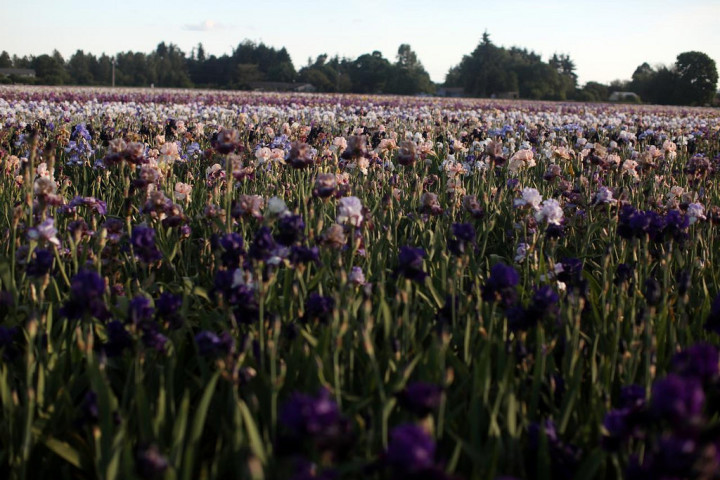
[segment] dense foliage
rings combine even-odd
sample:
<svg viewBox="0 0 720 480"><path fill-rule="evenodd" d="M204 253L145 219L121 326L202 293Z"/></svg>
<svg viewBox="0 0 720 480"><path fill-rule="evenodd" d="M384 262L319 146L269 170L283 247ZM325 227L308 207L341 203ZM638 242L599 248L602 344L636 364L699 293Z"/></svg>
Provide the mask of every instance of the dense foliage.
<svg viewBox="0 0 720 480"><path fill-rule="evenodd" d="M679 54L674 65L670 67L660 66L654 70L647 62L639 66L634 73L628 88L637 93L647 102L662 104L689 105L704 105L712 103L717 93L718 73L715 61L702 52L691 51Z"/></svg>
<svg viewBox="0 0 720 480"><path fill-rule="evenodd" d="M494 45L486 32L480 43L472 53L464 57L459 65L451 69L446 78L446 85L463 87L466 93L473 96L489 97L510 92L518 92L521 98L564 100L572 98L575 94L577 79L574 62L566 55L553 55L548 62L543 62L540 56L531 51L515 47L508 49Z"/></svg>
<svg viewBox="0 0 720 480"><path fill-rule="evenodd" d="M178 90L21 88L0 87L0 470L10 478L82 478L495 479L501 476L528 479L718 479L720 470L719 282L720 274L720 118L714 110L576 104L329 95L290 95Z"/></svg>
<svg viewBox="0 0 720 480"><path fill-rule="evenodd" d="M193 87L250 90L290 90L302 84L310 84L315 91L324 92L373 94L382 93L406 95L433 94L437 90L416 54L408 44L400 44L394 64L378 51L364 54L354 59L317 55L297 72L286 49L278 49L246 40L238 45L230 55L207 55L201 43L187 56L176 45L161 43L149 54L138 52L121 52L113 57L103 54L98 57L79 49L66 61L59 52L32 57L11 57L6 51L0 52L0 68L32 68L37 76L32 78L12 74L0 76L0 83L25 83L45 85L111 85L114 60L116 64L115 85L122 86ZM507 48L494 45L487 31L473 52L464 56L459 64L449 70L440 95L453 96L608 102L613 92L629 91L639 95L635 102L678 105L711 105L718 102L716 95L718 75L715 61L702 52L685 52L678 55L676 63L672 67L659 66L655 68L644 62L633 74L632 81L617 80L607 85L591 81L579 87L574 62L567 54L553 54L546 63L537 53L518 47ZM456 93L449 95L445 88L455 89Z"/></svg>
<svg viewBox="0 0 720 480"><path fill-rule="evenodd" d="M51 55L41 55L37 57L12 57L6 52L0 53L0 67L33 68L36 73L35 82L42 85L110 85L112 81L112 61L116 62L115 84L121 86L194 87L236 89L253 89L259 82L310 83L319 91L336 92L418 94L433 93L435 88L415 52L406 44L399 46L396 63L392 63L379 52L361 55L355 60L336 57L328 60L327 55L321 55L297 72L285 47L277 50L262 43L256 44L247 40L240 43L230 55L215 56L206 54L201 43L187 56L176 45L161 43L149 54L138 52L120 52L113 58L103 54L99 57L81 50L76 51L66 62L57 50ZM29 82L33 80L16 76L6 81Z"/></svg>

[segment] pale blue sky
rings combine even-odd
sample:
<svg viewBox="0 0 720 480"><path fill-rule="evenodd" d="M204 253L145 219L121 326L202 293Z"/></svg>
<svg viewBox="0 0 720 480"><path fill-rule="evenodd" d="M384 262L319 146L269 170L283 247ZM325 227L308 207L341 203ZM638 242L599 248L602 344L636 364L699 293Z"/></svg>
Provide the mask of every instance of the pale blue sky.
<svg viewBox="0 0 720 480"><path fill-rule="evenodd" d="M691 50L704 51L720 64L720 0L586 1L550 0L543 1L519 0L490 1L442 0L386 1L274 0L270 2L237 0L208 1L72 0L0 0L0 49L19 55L48 53L57 48L67 59L77 48L97 54L131 50L150 52L162 41L176 44L187 53L201 41L208 54L228 54L245 38L278 48L286 46L297 69L321 53L351 57L378 50L393 62L399 44L408 42L415 51L435 82L443 82L448 69L476 47L485 29L497 45L526 47L542 55L545 60L555 52L569 54L576 64L580 82L628 79L640 63L672 64L679 53Z"/></svg>

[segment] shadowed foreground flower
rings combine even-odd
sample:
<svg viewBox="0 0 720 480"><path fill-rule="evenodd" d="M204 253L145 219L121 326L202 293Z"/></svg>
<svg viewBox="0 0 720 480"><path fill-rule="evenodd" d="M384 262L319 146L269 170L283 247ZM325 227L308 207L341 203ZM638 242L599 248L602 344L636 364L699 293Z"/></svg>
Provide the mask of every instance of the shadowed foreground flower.
<svg viewBox="0 0 720 480"><path fill-rule="evenodd" d="M263 225L256 233L253 242L250 247L248 254L252 258L259 261L263 261L267 262L274 254L277 247L276 243L272 235L269 227Z"/></svg>
<svg viewBox="0 0 720 480"><path fill-rule="evenodd" d="M150 445L150 446L138 448L136 452L136 467L138 475L144 479L151 479L160 478L168 468L168 459L162 455L156 445Z"/></svg>
<svg viewBox="0 0 720 480"><path fill-rule="evenodd" d="M246 314L251 314L257 307L253 285L247 283L243 270L238 268L233 270L220 270L215 273L213 293L222 296L228 305L236 306ZM250 318L245 318L244 321L250 321Z"/></svg>
<svg viewBox="0 0 720 480"><path fill-rule="evenodd" d="M160 330L159 326L155 323L146 322L141 325L141 328L143 333L142 337L142 341L146 348L152 349L160 353L166 353L166 346L169 340Z"/></svg>
<svg viewBox="0 0 720 480"><path fill-rule="evenodd" d="M499 301L503 306L508 307L514 303L517 296L516 287L519 281L519 273L512 267L499 262L491 268L490 276L482 288L482 298L486 301L492 302Z"/></svg>
<svg viewBox="0 0 720 480"><path fill-rule="evenodd" d="M81 270L71 278L71 287L70 298L61 309L61 314L71 319L80 319L85 313L105 321L109 314L103 299L106 285L104 280L97 272L89 270Z"/></svg>
<svg viewBox="0 0 720 480"><path fill-rule="evenodd" d="M320 294L314 292L310 294L305 303L305 313L303 319L305 321L316 320L324 324L329 323L335 306L335 301L332 297L319 295Z"/></svg>
<svg viewBox="0 0 720 480"><path fill-rule="evenodd" d="M426 470L431 470L435 465L435 454L436 446L434 441L430 435L420 427L414 424L405 424L394 428L390 433L389 443L385 456L385 461L400 478L406 478Z"/></svg>
<svg viewBox="0 0 720 480"><path fill-rule="evenodd" d="M231 269L239 266L241 258L245 253L243 246L244 243L241 235L234 232L230 232L217 239L217 246L222 247L222 253L220 257L222 264L226 267Z"/></svg>
<svg viewBox="0 0 720 480"><path fill-rule="evenodd" d="M132 347L133 343L132 337L121 321L115 320L110 322L109 322L106 328L107 340L105 343L100 346L101 351L104 352L107 357L116 357L122 355L125 349Z"/></svg>
<svg viewBox="0 0 720 480"><path fill-rule="evenodd" d="M548 286L543 286L535 289L533 296L529 305L526 309L519 305L513 307L507 311L508 323L511 330L526 330L534 326L539 322L547 317L557 316L559 295Z"/></svg>
<svg viewBox="0 0 720 480"><path fill-rule="evenodd" d="M471 247L475 245L476 232L474 227L470 224L459 224L457 223L452 225L451 229L452 231L453 237L448 240L448 249L454 254L459 256L467 252L469 247Z"/></svg>
<svg viewBox="0 0 720 480"><path fill-rule="evenodd" d="M303 240L304 237L305 223L301 215L295 215L289 214L282 217L277 221L278 233L275 234L274 239L280 244L286 246L290 246L295 243Z"/></svg>
<svg viewBox="0 0 720 480"><path fill-rule="evenodd" d="M169 323L170 328L179 328L182 324L183 320L179 312L179 310L182 305L182 296L173 294L169 292L163 292L155 301L156 313L155 311L156 318Z"/></svg>
<svg viewBox="0 0 720 480"><path fill-rule="evenodd" d="M701 420L705 399L705 394L699 381L695 378L684 378L675 374L669 374L664 378L654 382L652 389L652 394L650 406L653 414L657 417L666 420L675 425L684 425L693 424Z"/></svg>
<svg viewBox="0 0 720 480"><path fill-rule="evenodd" d="M645 387L635 384L631 384L621 388L620 395L620 405L624 408L633 408L638 409L644 407L646 403L646 394Z"/></svg>
<svg viewBox="0 0 720 480"><path fill-rule="evenodd" d="M557 272L557 280L558 280L572 287L576 287L582 291L587 283L587 281L582 278L583 266L583 261L577 258L565 257L560 261L561 271Z"/></svg>
<svg viewBox="0 0 720 480"><path fill-rule="evenodd" d="M687 378L696 378L703 382L709 382L718 377L719 369L720 356L717 348L709 343L698 343L674 355L671 362L671 370L681 376Z"/></svg>
<svg viewBox="0 0 720 480"><path fill-rule="evenodd" d="M604 449L608 451L617 451L621 446L630 436L631 430L628 420L629 413L629 409L615 409L606 413L603 422L603 427L605 431L601 442Z"/></svg>
<svg viewBox="0 0 720 480"><path fill-rule="evenodd" d="M320 264L319 249L318 247L309 247L301 245L293 245L290 249L289 260L294 265L306 264L311 263Z"/></svg>
<svg viewBox="0 0 720 480"><path fill-rule="evenodd" d="M161 259L163 254L157 249L155 242L156 231L153 228L141 225L138 225L133 228L131 236L131 242L135 256L142 261L149 264Z"/></svg>
<svg viewBox="0 0 720 480"><path fill-rule="evenodd" d="M625 476L630 480L652 479L669 480L694 478L692 479L706 479L716 478L717 468L717 459L703 459L701 446L695 437L675 434L665 434L657 443L655 448L644 453L642 462L636 457L631 457ZM710 470L704 475L701 460L710 460ZM710 454L715 453L717 449L713 448Z"/></svg>
<svg viewBox="0 0 720 480"><path fill-rule="evenodd" d="M285 445L295 450L306 442L310 442L321 451L339 449L347 445L350 439L350 422L341 414L337 405L331 397L330 392L323 388L315 396L294 392L281 409L279 419L289 436L286 440L291 441Z"/></svg>
<svg viewBox="0 0 720 480"><path fill-rule="evenodd" d="M11 292L1 289L0 290L0 322L7 313L8 309L14 305L14 298Z"/></svg>
<svg viewBox="0 0 720 480"><path fill-rule="evenodd" d="M224 332L218 335L210 331L200 331L195 337L195 341L197 345L200 355L204 357L220 357L229 355L234 351L235 345L233 338L228 332Z"/></svg>
<svg viewBox="0 0 720 480"><path fill-rule="evenodd" d="M621 263L617 265L615 277L613 281L614 284L620 286L626 283L630 283L632 281L634 272L634 266L625 263Z"/></svg>
<svg viewBox="0 0 720 480"><path fill-rule="evenodd" d="M400 250L398 258L398 265L395 270L396 274L400 274L411 280L418 282L422 282L427 276L423 268L423 259L426 255L425 251L420 248L415 248L408 246L403 246Z"/></svg>
<svg viewBox="0 0 720 480"><path fill-rule="evenodd" d="M397 395L400 406L420 417L424 417L435 411L439 408L441 402L443 389L439 385L427 382L418 381L410 384Z"/></svg>
<svg viewBox="0 0 720 480"><path fill-rule="evenodd" d="M149 299L143 296L135 296L130 302L128 310L128 321L136 325L149 321L153 316L154 312L154 308L151 304Z"/></svg>
<svg viewBox="0 0 720 480"><path fill-rule="evenodd" d="M48 250L39 248L34 250L33 255L27 266L27 275L33 277L39 277L44 275L50 271L53 265L54 255Z"/></svg>

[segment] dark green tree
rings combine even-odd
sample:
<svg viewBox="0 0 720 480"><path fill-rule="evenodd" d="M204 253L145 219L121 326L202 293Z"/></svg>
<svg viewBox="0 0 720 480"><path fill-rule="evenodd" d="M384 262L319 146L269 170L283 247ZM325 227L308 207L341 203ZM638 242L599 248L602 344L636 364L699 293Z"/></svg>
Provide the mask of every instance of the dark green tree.
<svg viewBox="0 0 720 480"><path fill-rule="evenodd" d="M67 83L70 78L66 70L64 60L61 54L56 49L51 56L46 54L33 58L29 67L35 70L38 83L52 85L61 85Z"/></svg>
<svg viewBox="0 0 720 480"><path fill-rule="evenodd" d="M608 101L609 97L609 91L608 86L600 83L590 81L592 82L587 82L581 91L585 93L585 97L577 98L585 101L604 102Z"/></svg>
<svg viewBox="0 0 720 480"><path fill-rule="evenodd" d="M90 63L90 70L96 85L111 85L112 65L112 59L107 55L103 53L96 61Z"/></svg>
<svg viewBox="0 0 720 480"><path fill-rule="evenodd" d="M7 52L3 50L0 54L0 68L9 68L13 66L12 64L12 60L10 56Z"/></svg>
<svg viewBox="0 0 720 480"><path fill-rule="evenodd" d="M531 51L515 47L508 49L494 45L486 31L476 49L469 55L465 55L459 65L450 69L446 78L446 86L463 88L468 95L484 97L494 97L517 91L521 98L565 100L574 96L577 82L574 62L566 55L554 55L548 63L543 62L540 56Z"/></svg>
<svg viewBox="0 0 720 480"><path fill-rule="evenodd" d="M98 61L91 55L87 55L81 50L77 50L70 58L68 61L68 71L70 78L70 83L78 85L90 85L94 83L94 78L92 72L92 63Z"/></svg>
<svg viewBox="0 0 720 480"><path fill-rule="evenodd" d="M371 54L365 54L360 56L351 64L349 73L353 92L362 93L384 93L386 90L386 85L392 69L390 62L382 56L381 52L375 51Z"/></svg>
<svg viewBox="0 0 720 480"><path fill-rule="evenodd" d="M188 71L188 66L184 54L176 45L172 44L167 45L163 42L157 46L156 51L147 57L148 71L147 79L152 84L164 87L181 87L186 88L192 85Z"/></svg>
<svg viewBox="0 0 720 480"><path fill-rule="evenodd" d="M388 93L392 93L409 95L420 93L434 93L434 86L422 64L418 59L416 54L408 44L402 44L398 49L396 62L393 66L386 88Z"/></svg>
<svg viewBox="0 0 720 480"><path fill-rule="evenodd" d="M677 103L689 105L701 105L710 104L717 91L718 73L715 61L704 53L696 51L692 51L678 54L674 67L674 71L676 78Z"/></svg>

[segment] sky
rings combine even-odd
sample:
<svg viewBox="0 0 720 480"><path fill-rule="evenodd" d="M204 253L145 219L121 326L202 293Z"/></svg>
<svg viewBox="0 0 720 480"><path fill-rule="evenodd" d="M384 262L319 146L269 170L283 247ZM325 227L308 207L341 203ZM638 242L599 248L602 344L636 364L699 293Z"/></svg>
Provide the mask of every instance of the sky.
<svg viewBox="0 0 720 480"><path fill-rule="evenodd" d="M152 52L161 41L175 44L188 55L201 42L207 55L229 54L245 39L277 48L286 47L297 70L320 54L352 58L377 50L394 62L399 44L410 44L434 82L443 82L447 71L475 49L486 30L495 45L507 47L518 46L539 53L545 61L554 53L568 54L576 64L579 84L594 81L608 83L616 79L630 79L636 67L643 63L671 65L679 53L694 50L704 52L720 64L720 0L612 0L591 2L583 0L546 0L541 2L526 0L344 0L274 0L270 2L238 0L195 1L105 0L98 2L71 0L0 0L0 49L19 56L49 53L56 49L67 59L78 49L98 55L129 51Z"/></svg>

